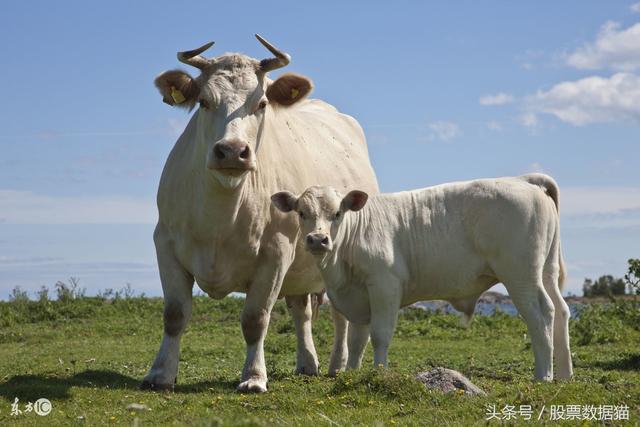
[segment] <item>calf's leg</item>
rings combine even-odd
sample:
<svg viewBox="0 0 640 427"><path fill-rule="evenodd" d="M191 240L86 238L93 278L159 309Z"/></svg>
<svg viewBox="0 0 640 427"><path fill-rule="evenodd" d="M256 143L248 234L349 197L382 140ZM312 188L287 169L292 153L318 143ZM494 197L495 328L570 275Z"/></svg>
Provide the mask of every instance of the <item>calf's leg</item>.
<svg viewBox="0 0 640 427"><path fill-rule="evenodd" d="M535 361L535 379L542 381L551 381L553 377L553 365L552 361L553 345L553 323L555 312L554 305L544 289L541 279L526 281L503 281L515 306L527 325L532 344Z"/></svg>
<svg viewBox="0 0 640 427"><path fill-rule="evenodd" d="M348 354L347 369L356 369L360 368L365 348L369 340L370 328L370 324L357 324L353 322L349 322L348 327Z"/></svg>
<svg viewBox="0 0 640 427"><path fill-rule="evenodd" d="M286 296L286 301L288 309L294 321L295 325L297 341L296 374L317 375L319 366L312 336L312 307L310 294L299 296Z"/></svg>
<svg viewBox="0 0 640 427"><path fill-rule="evenodd" d="M346 318L334 308L333 304L331 304L331 313L334 326L334 341L329 364L328 375L333 377L346 368L348 354L347 345L347 332L349 324Z"/></svg>
<svg viewBox="0 0 640 427"><path fill-rule="evenodd" d="M384 275L380 274L368 288L370 305L371 319L371 337L374 353L374 366L380 366L387 367L387 359L388 349L394 332L401 303L401 285L397 280L389 275Z"/></svg>
<svg viewBox="0 0 640 427"><path fill-rule="evenodd" d="M572 362L569 341L569 325L570 311L568 306L561 294L559 282L565 278L560 276L560 264L563 262L560 255L559 244L554 242L552 249L545 264L543 275L543 279L544 287L551 299L555 310L555 314L553 322L553 341L554 357L556 362L557 374L557 378L562 379L569 379L572 375Z"/></svg>

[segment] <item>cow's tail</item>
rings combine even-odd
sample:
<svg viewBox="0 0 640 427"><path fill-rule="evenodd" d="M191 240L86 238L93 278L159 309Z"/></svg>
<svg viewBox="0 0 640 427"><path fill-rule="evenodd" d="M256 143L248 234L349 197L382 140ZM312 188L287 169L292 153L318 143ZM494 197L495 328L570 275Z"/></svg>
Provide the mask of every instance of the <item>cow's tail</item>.
<svg viewBox="0 0 640 427"><path fill-rule="evenodd" d="M522 179L531 184L541 187L549 197L553 200L558 217L558 228L556 238L559 239L559 187L553 178L545 174L537 173L530 174L521 176ZM565 264L561 248L560 242L558 239L559 274L558 285L561 292L563 290L566 277L566 271Z"/></svg>
<svg viewBox="0 0 640 427"><path fill-rule="evenodd" d="M324 291L317 293L313 293L310 295L311 299L312 317L312 321L316 321L318 319L320 306L323 304L324 296Z"/></svg>

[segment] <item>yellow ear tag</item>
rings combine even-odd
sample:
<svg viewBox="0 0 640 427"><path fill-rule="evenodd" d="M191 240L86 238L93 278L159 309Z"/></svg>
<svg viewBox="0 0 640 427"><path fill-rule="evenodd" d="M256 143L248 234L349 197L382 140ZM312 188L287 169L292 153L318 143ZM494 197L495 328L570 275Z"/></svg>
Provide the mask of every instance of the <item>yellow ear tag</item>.
<svg viewBox="0 0 640 427"><path fill-rule="evenodd" d="M184 102L186 99L180 90L176 89L173 85L171 88L171 96L176 104L180 104Z"/></svg>
<svg viewBox="0 0 640 427"><path fill-rule="evenodd" d="M291 99L296 99L298 96L300 92L298 89L294 88L292 88L291 91Z"/></svg>

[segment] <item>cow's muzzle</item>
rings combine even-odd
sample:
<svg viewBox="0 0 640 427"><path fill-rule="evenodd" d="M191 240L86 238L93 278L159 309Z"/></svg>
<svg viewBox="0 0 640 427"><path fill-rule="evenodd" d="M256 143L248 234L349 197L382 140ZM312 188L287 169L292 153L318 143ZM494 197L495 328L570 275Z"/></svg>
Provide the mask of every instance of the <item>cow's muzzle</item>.
<svg viewBox="0 0 640 427"><path fill-rule="evenodd" d="M209 157L208 165L209 169L214 169L228 174L233 175L255 169L255 156L253 151L249 144L238 139L231 140L223 140L216 143L213 147L211 155Z"/></svg>
<svg viewBox="0 0 640 427"><path fill-rule="evenodd" d="M311 253L315 255L319 255L324 254L332 250L332 243L330 238L326 234L320 233L311 233L306 236L306 247Z"/></svg>

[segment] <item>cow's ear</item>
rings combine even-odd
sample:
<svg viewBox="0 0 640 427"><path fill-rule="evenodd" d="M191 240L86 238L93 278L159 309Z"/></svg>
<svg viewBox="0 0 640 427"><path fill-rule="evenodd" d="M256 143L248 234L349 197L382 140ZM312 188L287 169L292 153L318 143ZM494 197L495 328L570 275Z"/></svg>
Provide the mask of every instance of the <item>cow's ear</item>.
<svg viewBox="0 0 640 427"><path fill-rule="evenodd" d="M353 190L346 195L343 199L341 203L341 210L346 211L350 210L353 211L358 211L364 207L368 199L368 194L362 191L357 190Z"/></svg>
<svg viewBox="0 0 640 427"><path fill-rule="evenodd" d="M193 108L198 99L200 90L198 85L194 78L184 71L178 70L171 70L160 74L155 80L155 84L162 96L164 102L172 106L177 106L190 109Z"/></svg>
<svg viewBox="0 0 640 427"><path fill-rule="evenodd" d="M287 191L285 191L276 193L271 196L271 200L273 204L276 208L282 212L289 212L295 209L297 201L297 199L295 195Z"/></svg>
<svg viewBox="0 0 640 427"><path fill-rule="evenodd" d="M277 104L285 106L289 106L303 99L312 91L313 87L311 80L306 77L297 74L287 73L282 75L268 86L266 93L267 97L272 104Z"/></svg>

